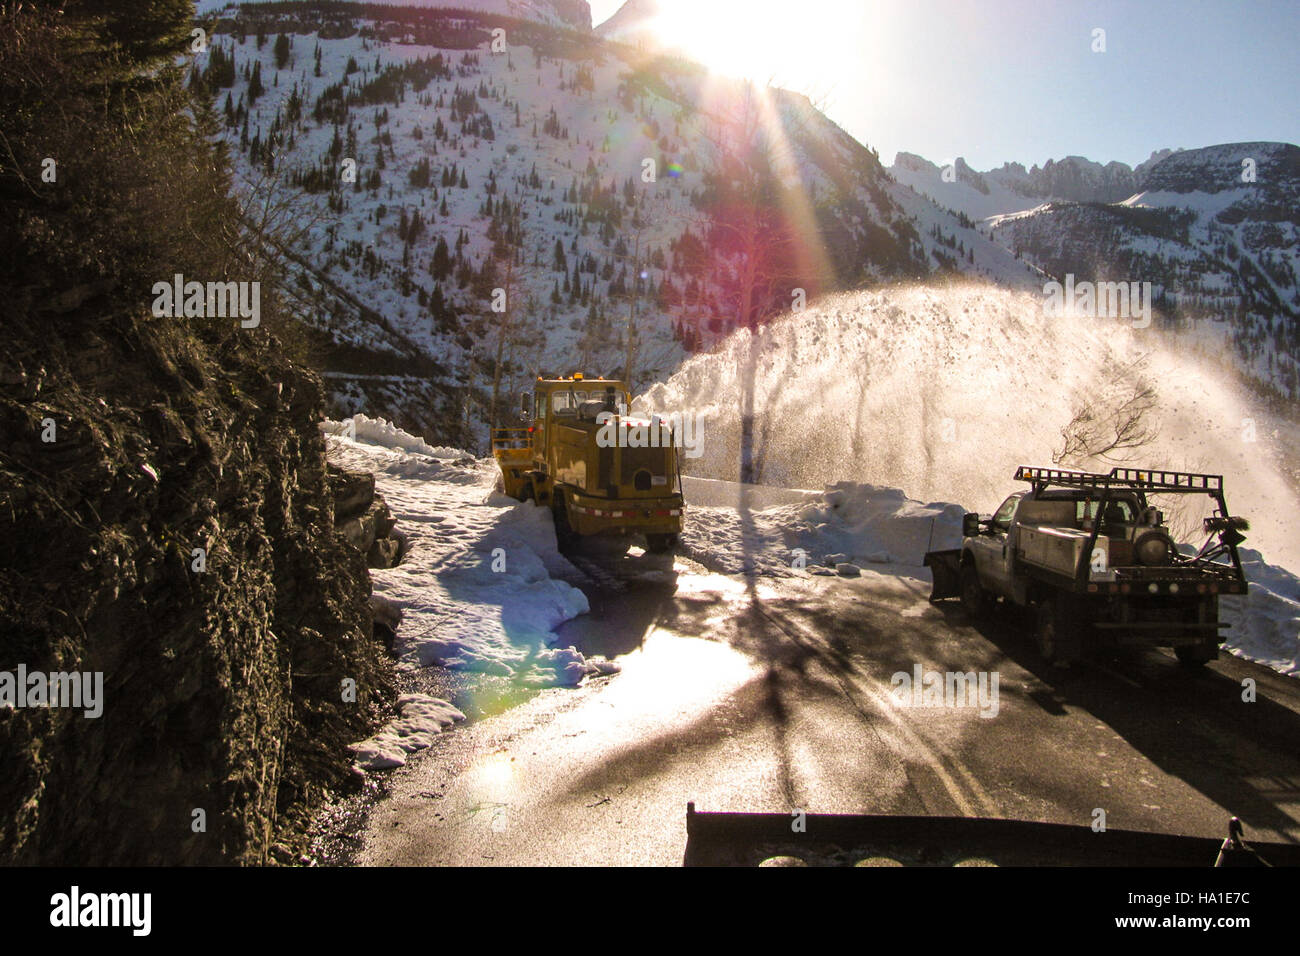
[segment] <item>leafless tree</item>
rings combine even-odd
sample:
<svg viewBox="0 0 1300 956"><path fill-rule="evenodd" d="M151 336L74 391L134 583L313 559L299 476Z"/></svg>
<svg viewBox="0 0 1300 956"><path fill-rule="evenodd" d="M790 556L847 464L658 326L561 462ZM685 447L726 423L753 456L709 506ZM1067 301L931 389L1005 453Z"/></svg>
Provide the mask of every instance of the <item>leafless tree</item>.
<svg viewBox="0 0 1300 956"><path fill-rule="evenodd" d="M1133 461L1136 452L1151 444L1158 436L1158 428L1149 420L1158 400L1158 394L1146 375L1149 356L1143 355L1127 364L1111 363L1101 380L1076 406L1071 419L1061 431L1062 447L1052 455L1054 464L1080 467L1091 460L1119 463Z"/></svg>

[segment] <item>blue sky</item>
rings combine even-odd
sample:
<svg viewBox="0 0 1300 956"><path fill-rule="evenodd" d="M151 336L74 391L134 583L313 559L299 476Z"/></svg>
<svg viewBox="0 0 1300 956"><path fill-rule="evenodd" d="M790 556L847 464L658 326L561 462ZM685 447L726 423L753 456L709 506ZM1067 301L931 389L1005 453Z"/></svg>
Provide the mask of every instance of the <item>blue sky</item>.
<svg viewBox="0 0 1300 956"><path fill-rule="evenodd" d="M891 163L896 150L906 150L940 163L960 156L982 170L1012 160L1029 165L1072 154L1133 165L1160 147L1195 147L1242 140L1300 141L1300 0L977 0L664 0L698 58L728 66L744 62L759 76L810 94L836 122ZM621 6L621 0L589 0L597 25ZM1105 52L1092 52L1095 28L1105 29ZM690 26L708 16L707 29ZM735 23L734 29L718 30L719 23Z"/></svg>

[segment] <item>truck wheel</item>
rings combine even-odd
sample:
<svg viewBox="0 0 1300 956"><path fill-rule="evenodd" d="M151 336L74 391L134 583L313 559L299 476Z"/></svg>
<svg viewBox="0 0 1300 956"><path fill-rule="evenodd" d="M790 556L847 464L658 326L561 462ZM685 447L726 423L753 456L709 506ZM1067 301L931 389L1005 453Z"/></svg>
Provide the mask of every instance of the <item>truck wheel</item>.
<svg viewBox="0 0 1300 956"><path fill-rule="evenodd" d="M1037 606L1036 612L1035 633L1036 644L1041 655L1051 666L1065 668L1076 662L1081 654L1081 641L1079 621L1072 615L1069 602L1058 597L1050 596L1043 599Z"/></svg>
<svg viewBox="0 0 1300 956"><path fill-rule="evenodd" d="M647 551L652 554L661 554L670 551L677 544L677 535L670 533L662 534L646 534Z"/></svg>
<svg viewBox="0 0 1300 956"><path fill-rule="evenodd" d="M977 620L987 617L993 608L993 598L983 587L979 580L978 574L973 561L962 562L960 574L960 598L962 607L971 618Z"/></svg>
<svg viewBox="0 0 1300 956"><path fill-rule="evenodd" d="M1217 642L1201 642L1196 644L1182 645L1174 647L1175 654L1180 664L1186 668L1194 670L1200 669L1209 662L1217 659L1219 655Z"/></svg>
<svg viewBox="0 0 1300 956"><path fill-rule="evenodd" d="M553 520L557 543L557 548L562 552L567 552L576 544L577 536L570 524L568 518L563 494L558 492L554 495L553 514Z"/></svg>
<svg viewBox="0 0 1300 956"><path fill-rule="evenodd" d="M523 502L534 500L534 490L532 482L526 482L521 488L518 494L518 501Z"/></svg>

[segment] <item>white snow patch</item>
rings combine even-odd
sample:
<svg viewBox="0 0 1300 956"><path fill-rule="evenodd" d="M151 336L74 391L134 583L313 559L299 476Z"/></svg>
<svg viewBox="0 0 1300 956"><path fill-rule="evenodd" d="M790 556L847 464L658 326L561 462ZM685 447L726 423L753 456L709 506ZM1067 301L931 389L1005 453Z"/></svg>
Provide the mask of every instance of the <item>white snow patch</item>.
<svg viewBox="0 0 1300 956"><path fill-rule="evenodd" d="M960 546L963 506L944 502L924 503L910 499L901 490L848 481L828 485L822 493L742 485L732 482L709 482L689 478L685 480L688 507L686 524L681 541L685 553L705 566L724 573L759 573L779 576L800 574L800 558L808 571L818 566L877 564L921 565L925 550ZM696 506L693 491L698 487L715 492L712 501L721 503L718 486L728 486L736 495L729 506ZM748 502L741 501L744 491L750 496ZM772 503L792 498L794 503Z"/></svg>
<svg viewBox="0 0 1300 956"><path fill-rule="evenodd" d="M462 450L440 446L431 446L421 438L408 433L382 418L371 418L363 414L357 414L347 421L341 422L326 421L321 427L324 433L342 437L354 430L356 441L371 444L401 452L418 454L437 459L456 460L472 457Z"/></svg>
<svg viewBox="0 0 1300 956"><path fill-rule="evenodd" d="M1239 552L1250 587L1246 596L1221 597L1221 618L1233 625L1224 646L1231 653L1267 666L1280 673L1295 677L1300 675L1300 578L1285 569L1265 563L1258 551L1242 548Z"/></svg>
<svg viewBox="0 0 1300 956"><path fill-rule="evenodd" d="M375 472L377 487L409 541L409 550L397 568L371 570L375 597L389 618L400 613L394 646L401 667L412 668L433 665L506 677L530 687L572 686L589 676L616 672L613 662L589 660L572 647L556 649L554 628L590 609L585 595L560 577L580 578L580 574L558 551L550 512L529 502L521 504L493 490L499 473L494 461L473 459L454 449L411 450L431 447L388 423L357 416L357 442L344 437L342 423L325 423L330 460L344 469Z"/></svg>
<svg viewBox="0 0 1300 956"><path fill-rule="evenodd" d="M420 694L408 694L399 697L400 716L394 719L372 737L348 746L355 758L354 765L363 769L388 769L406 764L406 754L431 746L434 737L465 718L464 714L446 701Z"/></svg>

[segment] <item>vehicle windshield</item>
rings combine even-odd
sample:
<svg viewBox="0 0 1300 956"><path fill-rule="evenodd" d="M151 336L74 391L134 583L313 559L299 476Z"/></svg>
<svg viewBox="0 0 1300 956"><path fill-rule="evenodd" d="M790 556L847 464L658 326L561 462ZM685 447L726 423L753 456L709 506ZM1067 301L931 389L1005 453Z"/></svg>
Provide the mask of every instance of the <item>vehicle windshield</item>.
<svg viewBox="0 0 1300 956"><path fill-rule="evenodd" d="M609 396L607 389L603 388L557 390L551 393L551 406L553 413L568 414L575 411L583 403L589 401L597 401L605 403ZM613 401L615 406L621 403L625 406L629 403L626 393L618 390L613 390Z"/></svg>
<svg viewBox="0 0 1300 956"><path fill-rule="evenodd" d="M587 391L570 390L560 391L552 392L552 412L559 412L567 410L575 410L583 402L589 400Z"/></svg>

